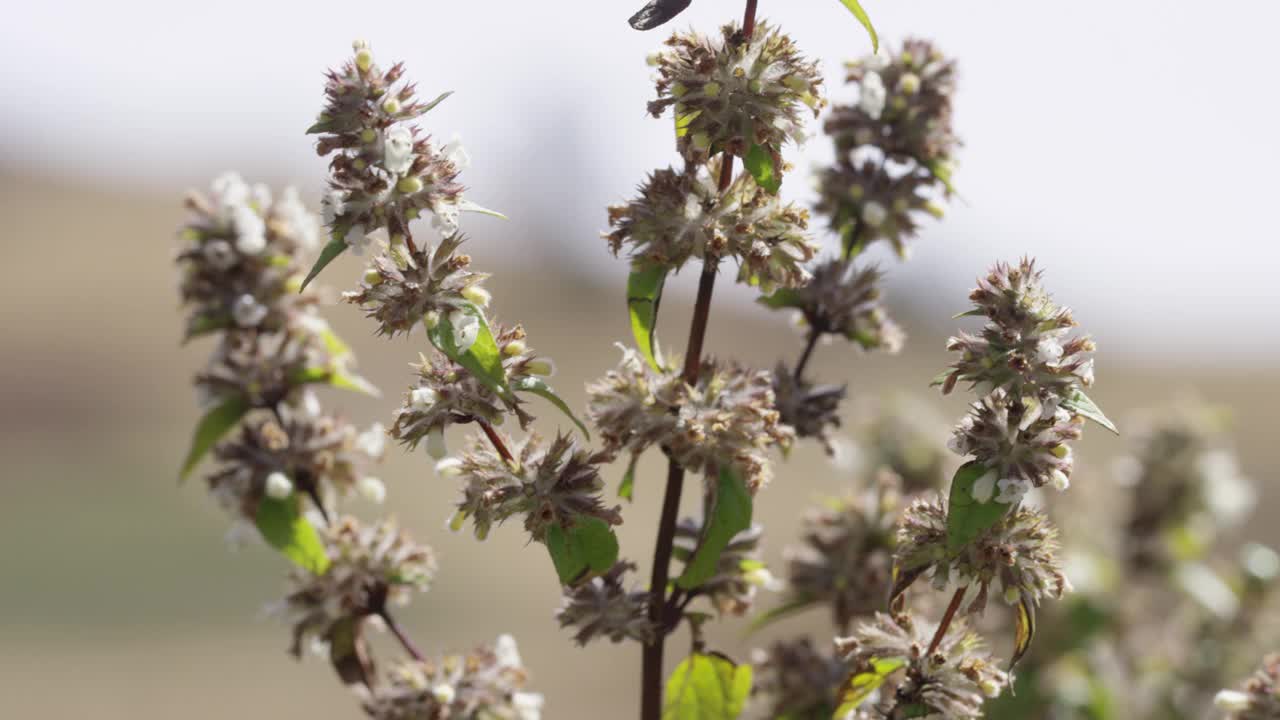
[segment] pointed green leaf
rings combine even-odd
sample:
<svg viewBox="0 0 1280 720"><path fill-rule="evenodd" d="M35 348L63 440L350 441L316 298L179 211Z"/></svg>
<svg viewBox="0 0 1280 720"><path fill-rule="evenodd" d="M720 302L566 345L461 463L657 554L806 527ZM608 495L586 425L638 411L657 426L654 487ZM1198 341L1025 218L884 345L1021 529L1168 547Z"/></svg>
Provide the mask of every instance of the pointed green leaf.
<svg viewBox="0 0 1280 720"><path fill-rule="evenodd" d="M349 373L342 369L332 369L325 366L299 369L290 376L291 385L320 384L327 384L336 388L354 391L374 397L380 397L381 393L379 389L363 377Z"/></svg>
<svg viewBox="0 0 1280 720"><path fill-rule="evenodd" d="M702 114L701 109L690 113L686 113L682 114L678 113L675 116L675 125L677 138L683 137L688 134L688 130L694 120Z"/></svg>
<svg viewBox="0 0 1280 720"><path fill-rule="evenodd" d="M329 355L334 358L343 358L352 354L350 346L344 341L330 328L326 326L319 334L319 336Z"/></svg>
<svg viewBox="0 0 1280 720"><path fill-rule="evenodd" d="M753 619L749 627L749 632L754 632L773 622L801 611L817 603L814 597L802 594L780 605L762 613Z"/></svg>
<svg viewBox="0 0 1280 720"><path fill-rule="evenodd" d="M505 371L501 361L501 355L483 312L480 308L469 302L461 303L456 312L462 312L478 318L480 328L475 341L465 353L460 353L455 342L453 325L449 315L442 313L436 326L428 329L429 338L436 348L469 371L476 378L504 399L511 399L511 392L508 386Z"/></svg>
<svg viewBox="0 0 1280 720"><path fill-rule="evenodd" d="M1015 635L1015 645L1008 669L1012 670L1029 649L1036 632L1035 606L1029 597L1023 595L1017 606L1016 630Z"/></svg>
<svg viewBox="0 0 1280 720"><path fill-rule="evenodd" d="M281 500L263 496L256 515L256 524L267 543L274 547L300 567L316 574L323 574L328 568L330 563L324 545L315 529L300 511L297 494Z"/></svg>
<svg viewBox="0 0 1280 720"><path fill-rule="evenodd" d="M840 0L853 14L866 30L872 40L873 46L873 51L878 51L879 47L878 42L878 35L869 17L858 0Z"/></svg>
<svg viewBox="0 0 1280 720"><path fill-rule="evenodd" d="M693 557L677 580L677 585L683 589L690 590L699 586L715 575L721 553L735 535L750 527L753 507L752 496L737 472L728 467L721 467L719 475L717 490L709 520L705 525L704 532Z"/></svg>
<svg viewBox="0 0 1280 720"><path fill-rule="evenodd" d="M555 524L551 525L547 530L545 542L561 583L570 586L576 585L588 578L608 571L617 561L619 550L618 540L611 526L598 518L584 516L577 519L575 525L566 530Z"/></svg>
<svg viewBox="0 0 1280 720"><path fill-rule="evenodd" d="M586 439L590 441L590 434L587 428L575 415L569 407L545 381L538 377L524 377L513 384L513 390L521 392L529 392L545 398L572 420L583 434Z"/></svg>
<svg viewBox="0 0 1280 720"><path fill-rule="evenodd" d="M179 480L185 480L199 462L229 430L233 428L250 409L248 402L241 396L231 396L207 411L196 427L190 448L179 474Z"/></svg>
<svg viewBox="0 0 1280 720"><path fill-rule="evenodd" d="M677 665L667 682L662 716L662 720L733 720L742 714L752 686L752 668L748 665L738 665L720 654L695 653Z"/></svg>
<svg viewBox="0 0 1280 720"><path fill-rule="evenodd" d="M334 236L322 250L320 255L302 283L300 290L304 290L311 281L330 263L349 248L343 234L335 231Z"/></svg>
<svg viewBox="0 0 1280 720"><path fill-rule="evenodd" d="M975 539L999 522L1011 508L1010 504L996 501L994 495L986 502L979 502L973 495L974 484L987 473L987 468L978 462L973 461L959 467L953 479L950 491L947 521L947 551L954 556Z"/></svg>
<svg viewBox="0 0 1280 720"><path fill-rule="evenodd" d="M625 499L629 502L633 500L636 469L639 458L639 454L633 454L631 458L618 490L618 496Z"/></svg>
<svg viewBox="0 0 1280 720"><path fill-rule="evenodd" d="M760 297L757 301L770 309L797 308L803 307L804 303L798 290L790 288L780 288L770 295Z"/></svg>
<svg viewBox="0 0 1280 720"><path fill-rule="evenodd" d="M890 675L906 666L907 662L906 658L897 657L881 659L872 657L869 666L851 675L843 687L840 699L841 704L833 717L848 717L882 685Z"/></svg>
<svg viewBox="0 0 1280 720"><path fill-rule="evenodd" d="M633 270L628 279L627 300L633 334L637 347L656 371L662 372L661 358L655 335L658 311L667 271L666 267L654 266L649 268Z"/></svg>
<svg viewBox="0 0 1280 720"><path fill-rule="evenodd" d="M1114 434L1119 435L1118 429L1112 421L1108 419L1098 406L1081 390L1077 389L1071 397L1061 403L1061 407L1075 414L1090 420L1100 425Z"/></svg>
<svg viewBox="0 0 1280 720"><path fill-rule="evenodd" d="M744 165L755 180L757 185L772 195L777 195L780 189L782 178L776 166L774 157L767 147L757 144L753 144L744 159Z"/></svg>
<svg viewBox="0 0 1280 720"><path fill-rule="evenodd" d="M453 94L454 91L446 91L428 103L421 111L422 114L429 112Z"/></svg>

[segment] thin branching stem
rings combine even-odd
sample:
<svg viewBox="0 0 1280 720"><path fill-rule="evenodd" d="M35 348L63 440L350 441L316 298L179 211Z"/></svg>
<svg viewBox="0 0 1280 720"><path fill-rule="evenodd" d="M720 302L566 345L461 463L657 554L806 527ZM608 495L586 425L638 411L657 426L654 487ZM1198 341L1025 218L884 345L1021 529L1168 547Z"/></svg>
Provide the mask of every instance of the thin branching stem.
<svg viewBox="0 0 1280 720"><path fill-rule="evenodd" d="M931 656L936 652L951 624L963 600L967 587L963 585L956 590L930 643L927 654Z"/></svg>

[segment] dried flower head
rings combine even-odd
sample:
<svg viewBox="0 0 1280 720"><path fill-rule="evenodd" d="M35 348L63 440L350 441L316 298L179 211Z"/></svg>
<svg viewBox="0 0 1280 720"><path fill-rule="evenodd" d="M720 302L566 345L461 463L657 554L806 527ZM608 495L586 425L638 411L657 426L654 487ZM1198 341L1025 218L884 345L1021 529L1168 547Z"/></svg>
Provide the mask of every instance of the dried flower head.
<svg viewBox="0 0 1280 720"><path fill-rule="evenodd" d="M642 590L627 590L624 576L636 568L631 562L620 561L604 574L572 587L564 587L563 603L555 615L561 627L575 629L574 640L582 647L597 637L605 637L616 644L627 638L642 643L649 643L654 636L654 626L648 615L649 592Z"/></svg>
<svg viewBox="0 0 1280 720"><path fill-rule="evenodd" d="M414 84L400 83L405 69L399 63L384 72L373 60L368 46L357 41L353 59L328 74L325 88L326 106L308 133L320 135L316 151L322 156L333 154L329 181L332 189L325 202L325 220L333 237L344 239L353 250L362 251L370 233L384 228L394 237L408 234L409 222L427 210L444 236L457 232L459 211L476 208L465 201L458 176L469 160L457 142L438 148L411 123L448 96L448 92L428 104L417 100Z"/></svg>
<svg viewBox="0 0 1280 720"><path fill-rule="evenodd" d="M759 558L760 542L764 529L759 525L754 525L732 537L718 558L715 574L697 587L698 594L707 597L719 613L738 616L744 615L750 610L758 589L780 590L782 586ZM678 524L675 534L673 557L687 564L692 560L704 533L702 523L686 517Z"/></svg>
<svg viewBox="0 0 1280 720"><path fill-rule="evenodd" d="M804 59L790 38L765 22L758 23L751 37L746 39L737 25L725 25L718 39L691 32L674 34L666 43L668 48L650 58L657 71L657 99L648 104L651 115L659 118L669 107L674 106L681 153L688 159L699 160L721 151L744 157L755 143L775 153L787 142L804 141L803 116L806 107L816 116L826 104L820 93L822 80L815 62Z"/></svg>
<svg viewBox="0 0 1280 720"><path fill-rule="evenodd" d="M875 147L888 157L901 162L913 162L926 170L950 162L959 143L952 130L952 100L956 87L954 61L948 60L929 40L907 39L900 53L894 54L882 46L879 52L849 64L847 81L858 86L860 94L857 104L835 107L826 125L827 132L832 136L839 154L845 155L863 147Z"/></svg>
<svg viewBox="0 0 1280 720"><path fill-rule="evenodd" d="M237 173L225 173L213 181L209 195L191 192L186 203L192 217L180 232L185 243L176 260L183 267L179 289L183 303L191 307L186 334L189 338L212 331L233 328L282 329L318 300L314 293L299 295L301 256L316 249L320 220L306 209L294 188L287 188L276 200L264 185L249 186Z"/></svg>
<svg viewBox="0 0 1280 720"><path fill-rule="evenodd" d="M599 495L604 486L597 467L610 459L610 455L579 448L571 435L560 435L548 446L534 432L512 447L515 463L508 462L482 437L473 438L472 446L459 458L442 460L439 468L443 474L457 477L465 483L454 521L456 527L468 517L472 520L476 537L485 539L495 523L500 524L514 516L523 516L525 527L534 541L545 542L547 528L554 525L566 530L585 517L593 517L613 525L621 524L620 507L605 507Z"/></svg>
<svg viewBox="0 0 1280 720"><path fill-rule="evenodd" d="M800 379L784 363L779 363L773 374L773 388L776 408L783 424L792 428L797 436L817 438L823 445L828 455L835 455L835 448L828 429L839 427L841 423L839 412L841 402L846 398L847 386L827 385L816 385Z"/></svg>
<svg viewBox="0 0 1280 720"><path fill-rule="evenodd" d="M326 381L335 376L342 376L358 387L375 392L367 383L352 373L353 357L345 348L339 348L324 322L316 316L307 315L307 320L279 333L246 332L224 332L210 359L207 368L195 376L195 385L202 407L210 407L233 398L255 408L271 408L284 401L299 387L305 383Z"/></svg>
<svg viewBox="0 0 1280 720"><path fill-rule="evenodd" d="M757 675L752 690L754 704L768 708L762 717L813 720L831 718L836 707L838 691L847 674L844 663L833 655L819 652L807 636L791 640L778 641L766 651L756 651L751 659Z"/></svg>
<svg viewBox="0 0 1280 720"><path fill-rule="evenodd" d="M878 241L888 242L901 259L909 256L908 242L916 236L924 216L942 217L944 209L937 199L936 181L929 174L892 172L881 163L869 158L855 157L821 170L815 180L818 192L815 211L828 217L830 230L840 235L847 255L856 255L863 249Z"/></svg>
<svg viewBox="0 0 1280 720"><path fill-rule="evenodd" d="M753 492L768 481L771 470L765 450L772 446L786 447L794 436L790 428L781 424L774 403L770 374L712 360L703 361L696 385L686 384L677 370L657 373L633 350L625 348L619 367L588 386L588 413L610 452L627 450L636 455L654 444L663 448L684 468L716 478L720 466L734 466Z"/></svg>
<svg viewBox="0 0 1280 720"><path fill-rule="evenodd" d="M818 604L829 604L836 627L847 629L855 617L869 615L885 607L892 581L895 533L901 500L899 492L900 480L887 471L882 471L874 484L862 492L828 500L823 506L804 515L803 545L786 548L789 587L783 607L802 607Z"/></svg>
<svg viewBox="0 0 1280 720"><path fill-rule="evenodd" d="M436 570L435 554L427 547L416 543L390 520L366 527L353 518L345 517L323 532L329 563L326 571L319 575L296 567L289 576L292 588L282 604L281 612L294 621L292 653L297 656L308 638L326 640L335 623L349 619L358 620L383 613L388 603L404 604L413 590L425 592Z"/></svg>
<svg viewBox="0 0 1280 720"><path fill-rule="evenodd" d="M819 263L813 270L811 282L789 292L781 292L763 302L772 307L797 309L812 333L845 337L865 349L882 349L891 353L899 352L906 335L887 315L883 306L880 284L883 274L875 267L856 269L854 261L832 258Z"/></svg>
<svg viewBox="0 0 1280 720"><path fill-rule="evenodd" d="M678 269L694 257L713 265L723 258L734 258L740 265L738 280L768 287L797 287L810 280L802 264L812 258L817 250L808 236L808 212L760 188L749 173L741 173L724 193L719 192L717 181L721 159L716 159L706 166L698 166L682 173L671 169L657 170L639 190L639 197L624 205L609 207L610 232L606 236L615 255L628 245L633 263Z"/></svg>
<svg viewBox="0 0 1280 720"><path fill-rule="evenodd" d="M1214 703L1217 708L1227 712L1227 717L1231 720L1277 720L1280 716L1280 654L1274 654L1264 658L1262 667L1238 690L1223 690L1216 695Z"/></svg>
<svg viewBox="0 0 1280 720"><path fill-rule="evenodd" d="M893 672L889 692L882 690L878 705L885 717L925 717L943 720L968 720L981 718L983 705L988 698L996 697L1008 683L1008 675L999 669L985 649L981 638L967 629L962 622L951 623L932 655L927 650L936 629L935 624L922 622L909 615L892 616L877 613L874 621L859 626L852 637L837 639L837 653L843 656L852 676L873 670L874 666L888 661L902 663L902 668Z"/></svg>
<svg viewBox="0 0 1280 720"><path fill-rule="evenodd" d="M459 308L477 298L487 301L487 294L479 285L488 276L470 271L470 256L455 252L465 239L456 234L444 238L433 254L429 245L415 251L402 242L383 243L381 251L373 258L357 290L344 292L343 299L364 309L368 317L377 322L379 334L393 337L400 333L407 333L431 314L459 318L455 325L463 325L467 316Z"/></svg>
<svg viewBox="0 0 1280 720"><path fill-rule="evenodd" d="M542 695L524 691L528 678L514 640L508 635L502 635L493 646L483 646L466 655L450 655L426 661L406 661L391 669L386 684L378 687L364 705L366 713L375 720L416 720L456 718L483 718L495 720L541 720Z"/></svg>

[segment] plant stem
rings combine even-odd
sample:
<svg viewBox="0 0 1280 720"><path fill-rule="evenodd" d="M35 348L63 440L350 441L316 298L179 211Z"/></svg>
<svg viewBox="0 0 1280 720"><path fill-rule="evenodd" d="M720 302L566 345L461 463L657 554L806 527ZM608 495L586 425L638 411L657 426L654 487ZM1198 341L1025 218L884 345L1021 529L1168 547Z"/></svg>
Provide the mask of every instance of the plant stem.
<svg viewBox="0 0 1280 720"><path fill-rule="evenodd" d="M489 422L477 419L476 422L482 429L501 457L510 464L516 465L514 457L500 436Z"/></svg>
<svg viewBox="0 0 1280 720"><path fill-rule="evenodd" d="M811 327L808 333L806 344L798 361L794 373L794 378L797 383L801 383L804 370L811 358L821 334L817 328Z"/></svg>
<svg viewBox="0 0 1280 720"><path fill-rule="evenodd" d="M391 615L389 611L384 608L378 614L387 627L400 643L408 654L416 661L420 662L424 661L424 657L409 637Z"/></svg>
<svg viewBox="0 0 1280 720"><path fill-rule="evenodd" d="M967 590L967 586L960 586L956 591L930 643L927 654L931 657L937 650L956 614Z"/></svg>
<svg viewBox="0 0 1280 720"><path fill-rule="evenodd" d="M667 483L656 542L650 583L649 616L656 628L653 641L644 645L642 659L641 720L661 720L663 664L665 638L676 626L667 615L666 589L685 471L674 459L669 460ZM701 371L701 360L717 269L715 263L704 263L694 308L682 377L689 384L695 384ZM734 155L723 154L718 185L720 194L724 194L732 183ZM743 37L748 40L754 32L758 0L747 0L744 13Z"/></svg>

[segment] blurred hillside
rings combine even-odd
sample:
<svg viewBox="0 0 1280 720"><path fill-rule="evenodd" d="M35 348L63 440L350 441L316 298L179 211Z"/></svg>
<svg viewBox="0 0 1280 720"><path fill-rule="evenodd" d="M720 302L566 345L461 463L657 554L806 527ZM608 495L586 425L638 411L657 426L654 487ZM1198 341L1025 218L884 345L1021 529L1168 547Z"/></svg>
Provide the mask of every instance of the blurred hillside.
<svg viewBox="0 0 1280 720"><path fill-rule="evenodd" d="M184 718L358 717L358 711L322 662L293 663L285 654L289 631L260 613L282 591L283 561L259 546L229 554L221 538L227 523L196 481L178 488L173 477L197 414L187 382L209 349L203 342L180 348L172 264L174 229L183 217L178 196L142 196L66 185L0 171L0 215L6 222L0 306L0 446L7 467L0 497L0 548L0 717ZM434 477L426 455L407 456L394 448L382 472L398 517L439 551L442 568L435 586L402 618L428 652L463 648L505 631L516 634L551 718L600 718L608 708L631 703L640 654L631 646L576 649L550 618L560 596L549 561L540 547L526 547L518 527L500 529L484 545L443 528L456 488ZM560 372L553 382L573 407L582 407L583 383L614 364L628 331L622 297L623 263L593 287L540 253L557 226L513 223L495 227L492 241L470 248L479 269L494 271L495 306L504 319L524 322L532 346L555 358ZM1280 543L1280 528L1266 520L1280 503L1280 453L1271 434L1280 383L1273 363L1254 372L1200 368L1162 369L1149 358L1126 356L1124 365L1108 357L1103 343L1095 398L1115 420L1188 391L1234 408L1243 470L1264 487L1251 532L1259 539ZM940 399L926 387L945 359L945 318L964 307L964 297L925 297L891 303L912 338L902 357L868 356L846 347L822 347L812 368L820 378L846 380L860 402L900 391L920 397L947 423L962 412L964 397ZM333 325L356 347L364 374L385 389L381 400L327 392L324 402L345 408L359 423L388 422L411 360L425 347L421 334L396 343L376 340L354 308L332 308ZM795 535L801 512L818 494L838 492L849 479L807 446L782 465L757 505L774 561ZM714 310L708 349L764 366L797 353L800 343L784 320L720 298ZM646 571L660 491L658 458L648 457L621 532L624 551ZM1107 465L1124 444L1093 427L1080 445L1076 483L1104 482ZM672 346L682 343L689 313L688 293L673 292L663 306L662 335ZM741 621L717 630L721 648L742 658L770 635L743 639ZM355 259L345 257L324 276L331 285L356 276ZM826 630L822 617L804 616L778 628ZM553 433L558 416L547 410L540 428ZM1069 304L1073 288L1053 284L1049 286ZM603 254L603 242L583 238L592 254ZM966 283L976 270L957 268ZM669 644L677 655L684 636ZM910 275L910 263L893 272Z"/></svg>

